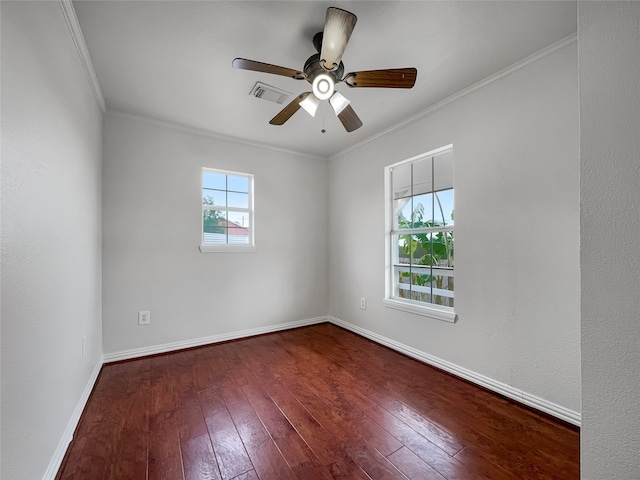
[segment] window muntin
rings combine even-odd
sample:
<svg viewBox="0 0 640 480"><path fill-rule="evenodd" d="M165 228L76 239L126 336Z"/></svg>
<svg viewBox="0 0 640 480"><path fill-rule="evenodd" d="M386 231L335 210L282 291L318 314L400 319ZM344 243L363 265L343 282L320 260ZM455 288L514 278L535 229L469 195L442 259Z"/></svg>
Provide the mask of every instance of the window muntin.
<svg viewBox="0 0 640 480"><path fill-rule="evenodd" d="M385 173L389 214L387 218L387 297L384 303L395 308L405 309L403 305L410 306L409 311L442 319L442 315L430 315L433 309L446 314L444 319L454 319L454 219L453 158L452 147L448 146L387 167Z"/></svg>
<svg viewBox="0 0 640 480"><path fill-rule="evenodd" d="M250 174L203 168L202 173L202 236L201 251L239 251L255 249L254 238L253 186L253 175Z"/></svg>

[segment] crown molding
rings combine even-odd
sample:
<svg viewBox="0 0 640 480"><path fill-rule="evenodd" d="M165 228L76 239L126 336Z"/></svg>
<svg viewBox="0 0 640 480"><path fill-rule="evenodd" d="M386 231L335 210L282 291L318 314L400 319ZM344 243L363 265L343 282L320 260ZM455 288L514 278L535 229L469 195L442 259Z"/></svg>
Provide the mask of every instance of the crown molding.
<svg viewBox="0 0 640 480"><path fill-rule="evenodd" d="M518 71L525 67L569 46L577 41L577 32L570 35L554 43L531 55L522 59L508 67L481 80L464 89L457 92L396 124L346 148L339 152L330 156L328 161L332 161L377 139L400 130L415 123L420 120L431 115L438 110L455 101L486 86Z"/></svg>
<svg viewBox="0 0 640 480"><path fill-rule="evenodd" d="M71 0L58 0L60 6L82 64L94 96L100 111L104 114L107 110L106 104L96 75L90 55Z"/></svg>
<svg viewBox="0 0 640 480"><path fill-rule="evenodd" d="M252 141L238 137L235 137L178 123L137 114L134 114L118 110L108 109L106 115L125 118L180 132L203 137L211 138L223 141L265 149L293 155L305 157L315 160L327 161L327 157L320 156L300 151L285 148L270 144Z"/></svg>
<svg viewBox="0 0 640 480"><path fill-rule="evenodd" d="M415 123L421 119L429 116L449 104L467 95L507 76L543 58L567 47L577 41L577 33L572 34L558 41L496 73L432 105L396 124L356 143L328 157L316 155L305 152L289 149L266 143L252 141L178 123L126 112L111 109L107 110L105 101L71 0L58 0L95 98L101 112L132 119L190 134L226 141L309 158L316 160L332 161L377 139L400 130Z"/></svg>

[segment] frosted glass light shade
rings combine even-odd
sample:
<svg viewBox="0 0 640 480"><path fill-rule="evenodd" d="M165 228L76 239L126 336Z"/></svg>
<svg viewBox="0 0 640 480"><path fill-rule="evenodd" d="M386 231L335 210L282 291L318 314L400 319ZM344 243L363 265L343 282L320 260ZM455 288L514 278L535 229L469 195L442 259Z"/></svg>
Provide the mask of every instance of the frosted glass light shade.
<svg viewBox="0 0 640 480"><path fill-rule="evenodd" d="M331 97L329 101L334 110L336 116L340 114L351 102L341 94L339 92L335 92L333 96Z"/></svg>
<svg viewBox="0 0 640 480"><path fill-rule="evenodd" d="M310 94L302 101L298 104L305 110L313 117L314 117L319 105L319 100L314 94Z"/></svg>

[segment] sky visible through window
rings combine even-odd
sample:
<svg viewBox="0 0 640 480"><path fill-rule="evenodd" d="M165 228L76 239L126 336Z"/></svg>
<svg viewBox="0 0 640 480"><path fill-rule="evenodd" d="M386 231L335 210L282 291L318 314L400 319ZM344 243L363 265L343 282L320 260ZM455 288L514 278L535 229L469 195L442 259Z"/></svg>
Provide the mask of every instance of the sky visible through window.
<svg viewBox="0 0 640 480"><path fill-rule="evenodd" d="M402 209L401 214L407 221L411 220L412 211L415 211L419 204L423 204L424 212L423 221L433 221L449 225L453 225L454 203L454 192L452 189L441 191L436 193L442 209L441 213L437 200L434 204L433 219L431 218L432 208L432 194L430 193L413 196L413 203L410 198Z"/></svg>
<svg viewBox="0 0 640 480"><path fill-rule="evenodd" d="M214 207L223 207L233 209L239 208L244 209L249 208L249 178L221 173L204 171L203 174L203 199L211 199ZM245 212L240 212L228 211L220 215L226 217L229 221L241 226L247 226L248 216Z"/></svg>

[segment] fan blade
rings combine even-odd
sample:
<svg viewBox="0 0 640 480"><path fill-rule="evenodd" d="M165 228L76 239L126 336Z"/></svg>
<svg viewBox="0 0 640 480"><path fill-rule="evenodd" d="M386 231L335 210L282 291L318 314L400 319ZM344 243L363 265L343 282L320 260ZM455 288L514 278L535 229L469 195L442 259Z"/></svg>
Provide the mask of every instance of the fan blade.
<svg viewBox="0 0 640 480"><path fill-rule="evenodd" d="M417 70L414 68L401 68L399 69L376 70L353 72L347 74L344 79L345 83L351 87L405 88L408 89L414 86L417 76Z"/></svg>
<svg viewBox="0 0 640 480"><path fill-rule="evenodd" d="M349 104L338 116L340 120L347 132L351 132L354 131L362 126L362 122L353 109Z"/></svg>
<svg viewBox="0 0 640 480"><path fill-rule="evenodd" d="M240 58L235 58L232 63L232 66L237 69L249 70L285 76L299 80L305 79L307 75L303 72L288 68L251 60Z"/></svg>
<svg viewBox="0 0 640 480"><path fill-rule="evenodd" d="M300 103L308 97L312 92L306 92L301 94L292 101L279 112L269 123L273 125L283 125L294 114L300 109Z"/></svg>
<svg viewBox="0 0 640 480"><path fill-rule="evenodd" d="M355 15L347 11L333 7L327 8L320 58L324 62L323 67L328 70L334 70L338 68L339 64L357 20Z"/></svg>

